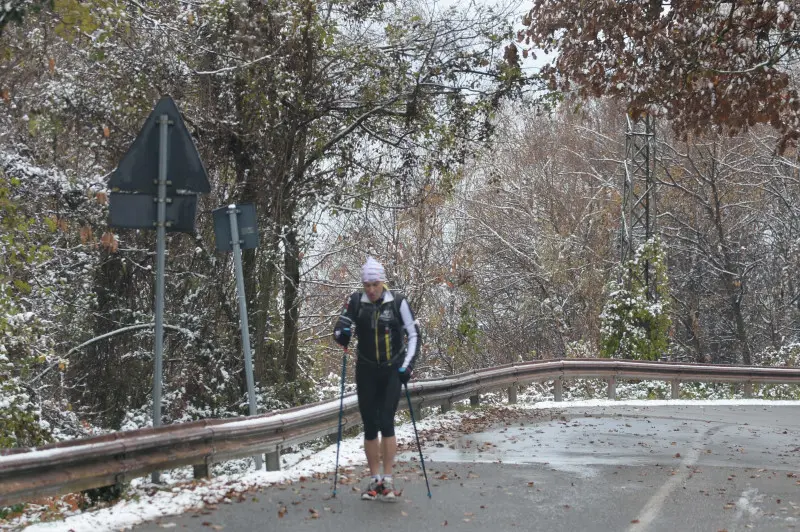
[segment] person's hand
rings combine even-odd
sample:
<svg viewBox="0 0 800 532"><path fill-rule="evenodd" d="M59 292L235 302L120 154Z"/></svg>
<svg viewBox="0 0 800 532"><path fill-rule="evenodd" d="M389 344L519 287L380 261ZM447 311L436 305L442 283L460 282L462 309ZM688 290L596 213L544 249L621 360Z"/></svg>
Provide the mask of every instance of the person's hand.
<svg viewBox="0 0 800 532"><path fill-rule="evenodd" d="M402 385L407 385L411 377L411 371L406 368L402 367L400 367L398 371L399 373L399 379Z"/></svg>
<svg viewBox="0 0 800 532"><path fill-rule="evenodd" d="M350 327L337 327L334 331L334 337L335 341L346 349L348 346L351 339L351 331Z"/></svg>
<svg viewBox="0 0 800 532"><path fill-rule="evenodd" d="M339 317L334 328L334 340L339 344L345 348L347 348L351 339L351 332L352 321L346 316L343 315Z"/></svg>

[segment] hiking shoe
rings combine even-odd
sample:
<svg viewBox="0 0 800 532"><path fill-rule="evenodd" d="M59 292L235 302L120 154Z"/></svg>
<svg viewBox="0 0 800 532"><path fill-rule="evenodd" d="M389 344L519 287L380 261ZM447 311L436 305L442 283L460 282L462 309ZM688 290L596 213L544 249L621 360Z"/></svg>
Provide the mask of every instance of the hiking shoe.
<svg viewBox="0 0 800 532"><path fill-rule="evenodd" d="M395 490L393 484L393 480L389 479L384 479L382 483L380 493L382 501L389 502L395 502L397 498Z"/></svg>
<svg viewBox="0 0 800 532"><path fill-rule="evenodd" d="M375 500L378 496L383 490L383 483L370 478L367 488L362 492L361 497L362 500Z"/></svg>

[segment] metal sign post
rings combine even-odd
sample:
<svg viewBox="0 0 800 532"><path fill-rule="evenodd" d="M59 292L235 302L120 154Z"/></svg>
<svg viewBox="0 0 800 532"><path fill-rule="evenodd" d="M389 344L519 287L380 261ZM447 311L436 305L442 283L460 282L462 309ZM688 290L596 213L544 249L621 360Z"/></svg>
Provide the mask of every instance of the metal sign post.
<svg viewBox="0 0 800 532"><path fill-rule="evenodd" d="M251 249L258 246L258 237L257 224L254 205L250 204L238 205L232 204L213 211L216 246L219 251L232 251L234 262L240 317L241 336L244 355L246 381L249 403L249 412L251 416L257 415L257 406L254 385L253 369L243 272L241 253L242 249ZM259 454L254 457L257 471L262 469L262 458Z"/></svg>
<svg viewBox="0 0 800 532"><path fill-rule="evenodd" d="M238 225L236 205L229 205L228 210L232 245L239 305L241 335L244 354L246 381L248 390L249 406L249 412L251 416L257 415L257 407L254 386L254 381L246 302ZM262 460L260 455L255 455L255 466L258 471L262 468Z"/></svg>
<svg viewBox="0 0 800 532"><path fill-rule="evenodd" d="M168 140L169 116L163 113L158 120L160 138L159 143L159 160L157 210L156 281L155 308L154 374L153 381L153 428L162 425L161 410L162 378L163 372L163 324L165 272L166 195L168 149ZM152 472L152 483L160 483L159 472Z"/></svg>

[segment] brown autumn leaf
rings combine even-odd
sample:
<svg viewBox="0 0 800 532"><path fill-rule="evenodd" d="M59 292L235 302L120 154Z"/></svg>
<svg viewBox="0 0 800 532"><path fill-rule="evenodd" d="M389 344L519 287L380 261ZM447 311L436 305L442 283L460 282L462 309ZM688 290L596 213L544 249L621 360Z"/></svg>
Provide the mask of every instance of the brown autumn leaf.
<svg viewBox="0 0 800 532"><path fill-rule="evenodd" d="M102 132L103 130L103 135L106 139L107 138L110 136L110 130L108 126L107 125L103 125Z"/></svg>
<svg viewBox="0 0 800 532"><path fill-rule="evenodd" d="M636 524L640 522L640 520L636 519L635 519L631 520L632 525L633 524Z"/></svg>
<svg viewBox="0 0 800 532"><path fill-rule="evenodd" d="M96 193L95 198L96 202L101 205L104 205L108 203L108 197L106 193L102 191L100 191Z"/></svg>
<svg viewBox="0 0 800 532"><path fill-rule="evenodd" d="M111 253L116 253L118 249L118 241L115 236L113 232L107 231L102 236L100 240L101 245Z"/></svg>
<svg viewBox="0 0 800 532"><path fill-rule="evenodd" d="M2 92L2 97L6 104L10 103L10 93L8 89L4 89Z"/></svg>
<svg viewBox="0 0 800 532"><path fill-rule="evenodd" d="M679 453L677 453L673 456L676 458L680 458L681 456L681 454Z"/></svg>
<svg viewBox="0 0 800 532"><path fill-rule="evenodd" d="M82 226L79 232L81 243L85 244L92 240L92 236L93 236L91 227L87 226Z"/></svg>
<svg viewBox="0 0 800 532"><path fill-rule="evenodd" d="M317 519L319 518L319 514L315 509L311 508L309 510L312 519Z"/></svg>
<svg viewBox="0 0 800 532"><path fill-rule="evenodd" d="M284 506L281 506L278 512L278 516L279 518L283 518L287 512L287 508L284 504Z"/></svg>
<svg viewBox="0 0 800 532"><path fill-rule="evenodd" d="M49 57L49 71L52 73L54 73L55 69L55 59L51 57L50 59Z"/></svg>
<svg viewBox="0 0 800 532"><path fill-rule="evenodd" d="M442 524L442 526L446 526L448 525L448 521L446 519Z"/></svg>
<svg viewBox="0 0 800 532"><path fill-rule="evenodd" d="M475 514L472 512L465 512L464 515L468 517L471 517Z"/></svg>
<svg viewBox="0 0 800 532"><path fill-rule="evenodd" d="M735 507L735 504L731 503L728 503L724 505L723 508L727 510Z"/></svg>

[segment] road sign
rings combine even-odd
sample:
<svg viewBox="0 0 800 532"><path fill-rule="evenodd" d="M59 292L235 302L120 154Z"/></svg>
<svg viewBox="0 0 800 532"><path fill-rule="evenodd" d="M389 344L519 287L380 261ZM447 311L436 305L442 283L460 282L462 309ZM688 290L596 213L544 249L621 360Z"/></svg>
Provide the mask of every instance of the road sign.
<svg viewBox="0 0 800 532"><path fill-rule="evenodd" d="M255 206L252 204L240 204L235 206L240 249L252 249L257 247L259 243L259 238ZM231 207L224 207L213 210L213 215L216 246L217 251L228 252L233 250L231 229L231 225L229 219L229 214Z"/></svg>
<svg viewBox="0 0 800 532"><path fill-rule="evenodd" d="M166 231L193 232L198 194L211 192L208 178L192 139L174 102L169 96L165 96L157 104L110 179L109 185L112 190L110 201L110 226L125 228L156 228L155 323L153 398L153 427L161 426L161 406L163 346L163 322L165 283ZM159 483L159 472L153 472L152 479L154 483Z"/></svg>
<svg viewBox="0 0 800 532"><path fill-rule="evenodd" d="M258 234L255 208L253 204L231 205L213 210L214 225L217 249L221 251L233 251L234 264L239 304L241 336L245 362L245 371L249 402L249 412L251 416L257 415L257 406L254 388L254 381L246 302L241 250L258 246ZM260 470L262 466L261 455L254 456L256 469Z"/></svg>
<svg viewBox="0 0 800 532"><path fill-rule="evenodd" d="M109 182L110 189L146 193L157 195L159 136L158 118L163 115L167 115L170 121L167 139L168 158L167 163L168 186L173 190L184 190L200 193L210 193L210 187L206 172L190 134L174 101L168 96L164 96L157 104L145 122L140 132L112 175Z"/></svg>
<svg viewBox="0 0 800 532"><path fill-rule="evenodd" d="M146 229L155 229L157 217L157 202L155 196L148 194L113 192L110 195L110 202L113 207L110 211L110 226L123 228ZM165 228L167 232L178 232L193 233L196 213L197 199L197 194L177 195L171 198L167 198Z"/></svg>

